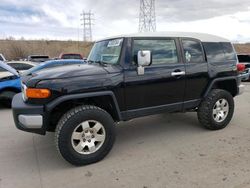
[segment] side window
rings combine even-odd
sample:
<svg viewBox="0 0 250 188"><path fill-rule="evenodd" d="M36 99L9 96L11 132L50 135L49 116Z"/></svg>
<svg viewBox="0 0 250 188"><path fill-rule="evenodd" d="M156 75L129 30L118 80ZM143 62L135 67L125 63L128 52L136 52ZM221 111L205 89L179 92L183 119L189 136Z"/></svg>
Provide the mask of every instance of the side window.
<svg viewBox="0 0 250 188"><path fill-rule="evenodd" d="M20 64L20 69L23 70L27 70L33 67L32 65L26 64Z"/></svg>
<svg viewBox="0 0 250 188"><path fill-rule="evenodd" d="M208 62L221 62L225 61L225 57L222 45L220 44L222 43L206 42L204 43L203 44L205 49Z"/></svg>
<svg viewBox="0 0 250 188"><path fill-rule="evenodd" d="M27 64L21 63L9 63L9 65L13 68L17 70L27 70L31 68L32 68L32 66Z"/></svg>
<svg viewBox="0 0 250 188"><path fill-rule="evenodd" d="M224 42L220 44L222 45L224 52L226 61L227 60L237 60L236 55L236 54L231 43L228 42Z"/></svg>
<svg viewBox="0 0 250 188"><path fill-rule="evenodd" d="M19 67L17 63L8 63L8 65L17 70L19 70Z"/></svg>
<svg viewBox="0 0 250 188"><path fill-rule="evenodd" d="M4 61L1 55L0 56L0 61Z"/></svg>
<svg viewBox="0 0 250 188"><path fill-rule="evenodd" d="M143 50L150 50L152 53L152 64L161 64L174 63L178 63L177 50L175 42L173 39L169 39L157 40L159 39L145 40L138 39L134 40L133 54L134 62L137 63L137 55L138 51Z"/></svg>
<svg viewBox="0 0 250 188"><path fill-rule="evenodd" d="M204 62L204 59L202 47L200 42L193 40L187 39L183 39L182 42L184 53L186 63L187 62L195 63L199 63Z"/></svg>

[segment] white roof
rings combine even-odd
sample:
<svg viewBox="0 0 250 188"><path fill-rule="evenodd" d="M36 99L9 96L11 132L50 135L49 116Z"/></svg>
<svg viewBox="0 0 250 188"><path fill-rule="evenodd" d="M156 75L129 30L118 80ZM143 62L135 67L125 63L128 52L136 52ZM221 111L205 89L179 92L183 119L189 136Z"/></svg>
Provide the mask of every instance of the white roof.
<svg viewBox="0 0 250 188"><path fill-rule="evenodd" d="M101 40L105 40L114 38L131 37L175 37L192 38L197 39L203 42L230 42L229 40L221 37L209 34L202 33L186 32L145 32L141 33L136 33L132 34L122 35L111 37L109 37ZM101 41L100 39L99 41Z"/></svg>

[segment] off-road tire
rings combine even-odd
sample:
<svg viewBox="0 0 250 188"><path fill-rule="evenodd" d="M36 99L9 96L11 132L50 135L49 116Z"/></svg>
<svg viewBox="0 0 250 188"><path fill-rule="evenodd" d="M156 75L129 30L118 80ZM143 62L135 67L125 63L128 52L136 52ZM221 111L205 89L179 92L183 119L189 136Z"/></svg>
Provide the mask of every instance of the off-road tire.
<svg viewBox="0 0 250 188"><path fill-rule="evenodd" d="M77 107L73 108L63 115L58 124L55 133L55 143L58 150L62 157L70 163L77 166L85 165L97 162L103 159L109 152L111 150L115 140L116 133L115 128L115 124L112 118L109 113L99 107L87 105ZM100 148L95 152L87 155L85 154L81 154L75 151L71 143L71 137L74 130L80 123L87 120L94 120L100 122L103 126L105 130L106 134L105 140Z"/></svg>
<svg viewBox="0 0 250 188"><path fill-rule="evenodd" d="M231 94L227 91L220 89L213 89L208 95L201 103L198 109L198 114L197 112L199 122L206 128L212 130L217 130L225 128L228 125L232 118L234 111L234 100ZM229 111L226 118L221 122L216 122L213 117L212 112L213 114L213 108L215 104L219 99L226 99L229 105Z"/></svg>

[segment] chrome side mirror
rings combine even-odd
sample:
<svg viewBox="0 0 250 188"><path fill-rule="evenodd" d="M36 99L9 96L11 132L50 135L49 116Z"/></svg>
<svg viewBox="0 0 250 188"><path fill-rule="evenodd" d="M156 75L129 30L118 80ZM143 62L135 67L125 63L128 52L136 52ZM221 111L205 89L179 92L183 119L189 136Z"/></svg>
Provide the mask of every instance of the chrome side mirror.
<svg viewBox="0 0 250 188"><path fill-rule="evenodd" d="M138 75L143 75L144 73L144 68L145 66L149 66L152 62L152 56L151 51L147 50L140 50L139 52L138 50L137 59L138 65L137 69Z"/></svg>

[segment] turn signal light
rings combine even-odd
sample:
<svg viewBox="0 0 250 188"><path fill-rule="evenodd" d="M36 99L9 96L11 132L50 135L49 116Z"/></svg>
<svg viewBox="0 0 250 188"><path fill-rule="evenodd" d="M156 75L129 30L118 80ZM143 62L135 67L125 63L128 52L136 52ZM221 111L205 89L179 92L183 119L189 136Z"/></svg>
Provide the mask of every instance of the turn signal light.
<svg viewBox="0 0 250 188"><path fill-rule="evenodd" d="M36 99L43 98L47 98L51 96L51 91L47 89L31 88L27 88L26 91L26 97L29 98L38 98Z"/></svg>
<svg viewBox="0 0 250 188"><path fill-rule="evenodd" d="M237 65L237 69L240 73L241 72L245 71L245 64L239 63Z"/></svg>

